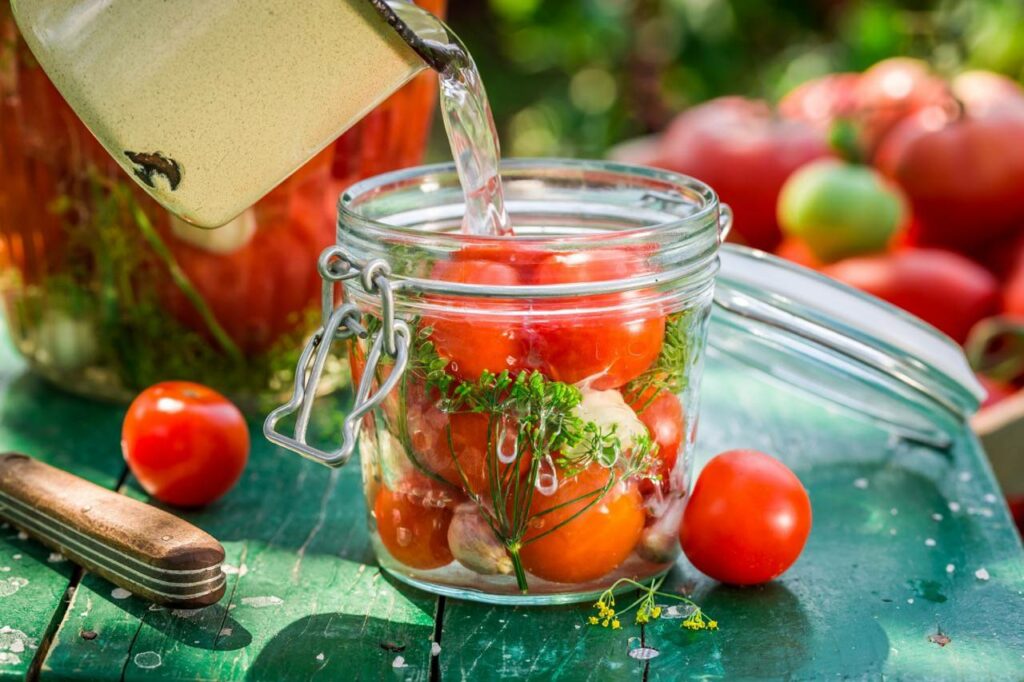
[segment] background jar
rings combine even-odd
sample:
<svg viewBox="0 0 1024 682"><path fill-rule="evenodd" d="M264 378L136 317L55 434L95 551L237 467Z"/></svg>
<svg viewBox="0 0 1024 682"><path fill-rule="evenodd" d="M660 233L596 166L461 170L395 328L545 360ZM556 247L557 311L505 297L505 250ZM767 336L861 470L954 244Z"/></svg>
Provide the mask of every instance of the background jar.
<svg viewBox="0 0 1024 682"><path fill-rule="evenodd" d="M371 532L381 565L399 579L439 593L490 601L555 602L589 598L621 578L647 579L668 569L678 552L677 530L689 483L701 369L722 225L729 220L711 189L693 179L658 171L603 162L527 160L506 163L501 171L516 234L512 239L461 235L462 195L452 167L434 166L387 174L357 184L344 193L339 203L338 246L353 262L387 261L396 317L409 325L409 363L395 389L362 422L360 449ZM378 295L353 279L345 284L346 299L360 308L370 337L349 343L353 378L362 379L370 344L383 325ZM378 385L392 372L385 358L374 372Z"/></svg>
<svg viewBox="0 0 1024 682"><path fill-rule="evenodd" d="M62 99L17 32L8 0L0 0L0 289L11 338L34 370L66 389L91 396L125 400L152 383L169 379L195 379L251 406L265 396L277 396L290 381L296 349L318 322L319 280L310 264L332 240L335 223L334 201L341 190L360 178L421 162L437 91L435 75L425 71L234 221L216 230L197 229L167 214L126 176ZM418 0L428 10L443 15L446 0ZM334 381L343 376L343 363L335 362Z"/></svg>

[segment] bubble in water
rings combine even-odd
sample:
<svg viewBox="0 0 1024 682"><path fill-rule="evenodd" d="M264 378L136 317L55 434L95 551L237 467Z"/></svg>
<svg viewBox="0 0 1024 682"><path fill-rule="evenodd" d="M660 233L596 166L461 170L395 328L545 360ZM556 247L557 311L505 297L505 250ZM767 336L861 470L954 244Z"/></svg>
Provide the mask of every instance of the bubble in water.
<svg viewBox="0 0 1024 682"><path fill-rule="evenodd" d="M546 455L541 463L540 469L537 476L535 487L538 492L544 495L550 496L557 492L559 485L557 474L555 467L550 455Z"/></svg>
<svg viewBox="0 0 1024 682"><path fill-rule="evenodd" d="M497 443L497 460L503 464L512 464L516 460L518 453L518 431L515 426L514 421L510 416L503 417L499 427Z"/></svg>

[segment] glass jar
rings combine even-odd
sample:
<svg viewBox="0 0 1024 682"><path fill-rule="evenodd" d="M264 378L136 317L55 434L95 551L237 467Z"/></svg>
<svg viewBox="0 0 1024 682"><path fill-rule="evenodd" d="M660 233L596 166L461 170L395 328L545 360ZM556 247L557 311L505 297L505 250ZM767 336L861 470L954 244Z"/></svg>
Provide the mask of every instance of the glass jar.
<svg viewBox="0 0 1024 682"><path fill-rule="evenodd" d="M15 27L7 0L0 0L0 288L12 340L34 369L61 387L90 396L123 400L155 381L188 378L205 383L248 405L279 394L290 383L298 345L318 325L319 280L308 264L334 239L334 200L340 187L372 174L420 162L436 93L435 75L426 71L235 220L216 230L202 230L171 217L130 180L72 112L34 59ZM443 13L445 0L424 0L419 3L435 13ZM345 377L343 362L332 361L333 383Z"/></svg>
<svg viewBox="0 0 1024 682"><path fill-rule="evenodd" d="M722 228L729 220L712 190L696 180L665 172L604 162L525 160L505 163L502 173L516 237L470 237L458 231L463 213L463 196L452 166L433 166L383 175L355 184L339 202L338 244L321 256L326 322L299 360L302 377L290 402L267 417L267 437L310 458L338 467L353 453L357 423L365 492L374 546L381 566L398 579L438 593L492 602L545 603L590 599L620 578L646 579L668 570L678 554L678 527L688 487L704 345ZM359 384L355 407L345 421L343 448L328 454L305 442L314 389L334 338L346 338L352 371ZM279 433L278 421L297 411L295 439ZM344 281L345 303L332 306L334 283Z"/></svg>

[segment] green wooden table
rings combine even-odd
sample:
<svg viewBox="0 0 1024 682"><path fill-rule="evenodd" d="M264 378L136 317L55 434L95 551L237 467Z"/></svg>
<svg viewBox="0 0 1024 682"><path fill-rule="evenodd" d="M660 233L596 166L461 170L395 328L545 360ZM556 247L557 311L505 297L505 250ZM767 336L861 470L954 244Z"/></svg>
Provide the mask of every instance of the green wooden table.
<svg viewBox="0 0 1024 682"><path fill-rule="evenodd" d="M782 579L764 587L740 590L714 584L683 562L670 574L669 588L689 594L721 623L718 633L691 633L670 620L614 631L586 626L586 605L551 608L500 608L434 597L395 583L376 568L369 545L357 465L332 472L266 445L253 422L253 454L243 480L223 501L187 517L219 538L227 548L228 593L219 605L200 611L174 611L148 605L77 569L8 527L0 531L0 678L58 680L158 679L206 680L359 679L576 679L791 678L1024 679L1024 554L983 455L973 437L964 435L946 455L901 442L871 424L719 362L711 362L705 377L699 460L721 449L748 446L780 454L795 470L812 492L814 528L802 559ZM35 379L6 348L0 354L0 448L22 450L128 495L142 495L125 471L118 447L122 409L74 398ZM660 655L642 662L628 653L641 646L657 649Z"/></svg>

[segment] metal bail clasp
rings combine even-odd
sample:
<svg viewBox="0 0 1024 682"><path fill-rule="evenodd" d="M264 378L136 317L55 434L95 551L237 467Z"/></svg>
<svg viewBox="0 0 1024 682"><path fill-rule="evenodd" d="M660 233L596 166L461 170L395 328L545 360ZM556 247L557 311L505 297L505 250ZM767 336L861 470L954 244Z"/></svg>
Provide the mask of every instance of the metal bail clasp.
<svg viewBox="0 0 1024 682"><path fill-rule="evenodd" d="M338 246L330 246L322 253L318 261L318 269L323 280L323 323L307 343L298 360L292 396L286 404L273 410L264 421L263 435L273 443L328 466L341 467L351 458L357 443L359 424L363 416L378 405L401 379L407 364L411 335L408 326L402 320L395 320L393 291L389 278L390 268L386 262L378 259L364 264L358 262ZM373 341L351 411L343 421L341 446L330 453L307 444L307 431L317 388L333 342L356 336L365 337L367 333L361 322L361 313L356 305L348 302L334 308L335 283L358 277L366 293L378 294L381 300L382 326ZM394 365L375 393L371 393L379 361L384 353L394 359ZM277 425L283 418L297 413L293 436L284 435L277 430Z"/></svg>

